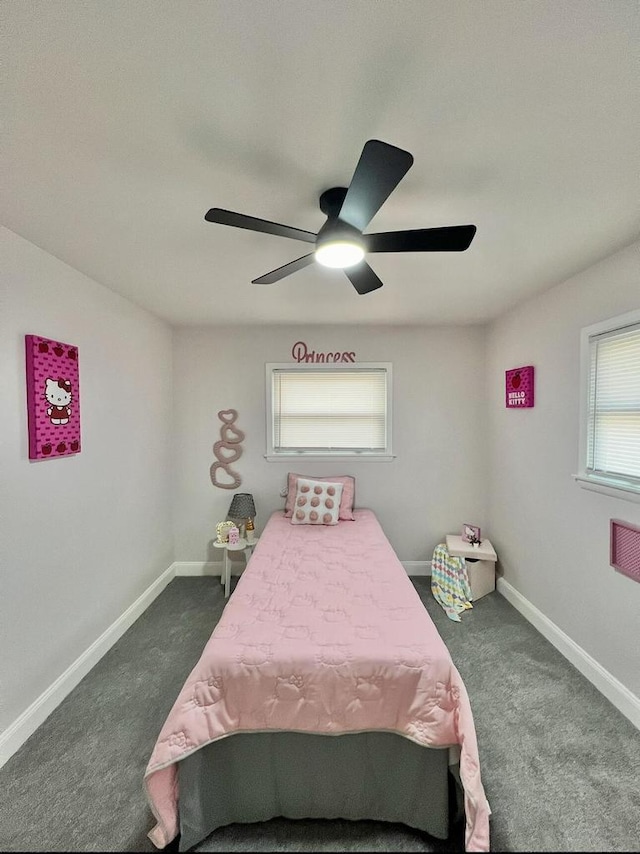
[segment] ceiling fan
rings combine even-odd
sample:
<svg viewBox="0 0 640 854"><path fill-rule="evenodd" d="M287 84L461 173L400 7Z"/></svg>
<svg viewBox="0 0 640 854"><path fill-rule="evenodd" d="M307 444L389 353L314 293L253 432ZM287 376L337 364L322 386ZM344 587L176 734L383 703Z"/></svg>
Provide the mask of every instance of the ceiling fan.
<svg viewBox="0 0 640 854"><path fill-rule="evenodd" d="M358 293L362 295L381 287L383 283L364 259L365 254L372 252L410 252L463 251L468 248L476 232L476 225L465 225L387 232L364 235L363 231L413 164L413 156L408 152L384 142L373 139L365 143L349 187L334 187L323 192L319 199L320 208L327 218L318 234L219 208L211 208L204 217L207 221L295 239L316 245L314 251L251 281L255 284L271 284L317 261L325 266L343 269Z"/></svg>

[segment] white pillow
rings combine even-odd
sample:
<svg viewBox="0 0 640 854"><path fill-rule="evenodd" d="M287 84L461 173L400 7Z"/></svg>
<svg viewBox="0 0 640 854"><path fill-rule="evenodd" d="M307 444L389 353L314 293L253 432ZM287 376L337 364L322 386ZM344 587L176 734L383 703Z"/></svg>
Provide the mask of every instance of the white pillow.
<svg viewBox="0 0 640 854"><path fill-rule="evenodd" d="M338 525L340 504L343 487L343 483L298 478L295 501L291 518L291 523L297 525L309 524L314 525Z"/></svg>

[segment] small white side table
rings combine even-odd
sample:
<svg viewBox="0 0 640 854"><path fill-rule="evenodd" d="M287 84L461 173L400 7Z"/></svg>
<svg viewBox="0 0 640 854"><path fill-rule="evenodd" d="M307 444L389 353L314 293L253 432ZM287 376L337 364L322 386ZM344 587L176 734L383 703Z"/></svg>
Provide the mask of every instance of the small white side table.
<svg viewBox="0 0 640 854"><path fill-rule="evenodd" d="M497 559L496 552L488 539L483 539L478 547L474 547L469 543L465 542L460 535L446 535L446 545L450 555L464 558L467 562L467 569L472 596L474 601L495 590L495 566ZM473 563L468 563L469 559L477 561Z"/></svg>
<svg viewBox="0 0 640 854"><path fill-rule="evenodd" d="M220 543L215 538L212 542L214 547L225 550L224 555L223 567L221 575L221 584L224 584L225 592L224 591L225 599L229 597L230 590L231 562L229 555L229 551L243 551L245 559L245 567L259 538L254 537L253 541L248 541L242 537L237 544L229 544L228 542Z"/></svg>

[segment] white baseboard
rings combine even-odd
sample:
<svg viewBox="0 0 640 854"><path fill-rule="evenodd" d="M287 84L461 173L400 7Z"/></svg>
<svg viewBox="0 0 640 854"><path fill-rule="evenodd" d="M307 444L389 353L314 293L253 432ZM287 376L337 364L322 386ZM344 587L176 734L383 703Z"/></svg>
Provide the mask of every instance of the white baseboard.
<svg viewBox="0 0 640 854"><path fill-rule="evenodd" d="M431 576L431 561L401 561L402 564L409 576Z"/></svg>
<svg viewBox="0 0 640 854"><path fill-rule="evenodd" d="M0 769L109 650L138 618L174 577L173 564L159 576L123 614L113 623L4 731L0 735Z"/></svg>
<svg viewBox="0 0 640 854"><path fill-rule="evenodd" d="M214 562L204 562L175 562L173 565L176 577L201 576L221 576L222 568L222 561ZM409 576L431 576L431 561L400 561ZM232 566L232 576L240 575L244 568L243 561L238 561L237 566Z"/></svg>
<svg viewBox="0 0 640 854"><path fill-rule="evenodd" d="M192 561L175 562L173 565L175 577L216 576L220 577L222 573L223 561L210 562L196 561ZM232 575L239 575L244 567L244 562L240 561L237 568L232 566Z"/></svg>
<svg viewBox="0 0 640 854"><path fill-rule="evenodd" d="M510 584L502 578L498 578L497 585L498 591L548 640L637 728L640 729L640 699L604 668L600 664L530 602Z"/></svg>

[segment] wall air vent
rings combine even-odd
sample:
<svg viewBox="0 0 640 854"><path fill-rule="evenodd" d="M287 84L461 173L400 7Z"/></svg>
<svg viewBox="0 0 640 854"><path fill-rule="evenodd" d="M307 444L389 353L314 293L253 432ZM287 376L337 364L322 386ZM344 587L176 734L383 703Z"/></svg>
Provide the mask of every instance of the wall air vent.
<svg viewBox="0 0 640 854"><path fill-rule="evenodd" d="M610 519L610 563L617 570L640 582L640 527L615 519Z"/></svg>

